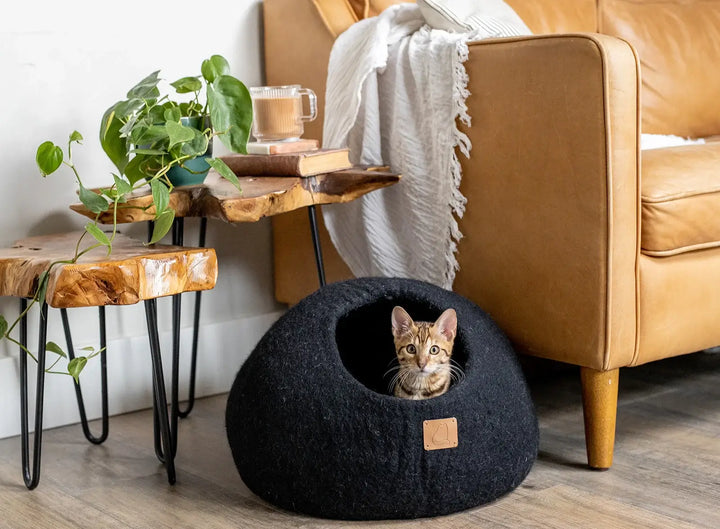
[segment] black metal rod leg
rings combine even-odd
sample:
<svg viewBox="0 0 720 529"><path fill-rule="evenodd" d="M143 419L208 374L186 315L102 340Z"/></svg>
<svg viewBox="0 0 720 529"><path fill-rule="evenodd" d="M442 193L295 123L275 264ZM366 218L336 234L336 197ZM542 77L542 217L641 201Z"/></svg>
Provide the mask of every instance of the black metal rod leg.
<svg viewBox="0 0 720 529"><path fill-rule="evenodd" d="M171 390L171 394L170 398L171 402L170 422L173 456L177 453L179 406L179 371L180 349L180 338L181 316L182 294L172 295L172 331L173 335L172 342ZM182 246L184 242L184 218L180 217L174 219L172 231L172 245Z"/></svg>
<svg viewBox="0 0 720 529"><path fill-rule="evenodd" d="M184 418L188 416L194 407L197 363L197 356L199 340L199 324L201 308L202 291L195 292L195 299L193 319L193 333L191 353L191 363L189 381L188 400L187 407L183 410L178 407L178 414L180 418ZM207 217L202 217L200 222L199 239L198 246L204 249L206 241Z"/></svg>
<svg viewBox="0 0 720 529"><path fill-rule="evenodd" d="M154 407L158 420L165 465L169 484L175 484L176 478L174 459L174 453L172 448L173 442L167 407L167 399L165 387L157 323L157 307L155 299L145 300L145 309L153 371Z"/></svg>
<svg viewBox="0 0 720 529"><path fill-rule="evenodd" d="M166 461L163 453L162 442L160 431L160 426L158 412L158 408L155 404L153 407L153 420L154 444L155 452L158 459L162 464ZM154 221L147 221L147 238L148 242L152 240L152 236L154 229ZM157 389L153 383L153 403L157 403Z"/></svg>
<svg viewBox="0 0 720 529"><path fill-rule="evenodd" d="M106 330L105 307L99 307L99 323L100 347L102 351L100 354L101 382L102 429L100 436L95 436L91 433L88 422L81 386L78 382L74 382L76 396L83 432L87 440L94 444L101 444L107 439L109 432L109 423L108 402L107 379ZM75 357L73 344L67 309L61 308L61 315L69 360L73 360Z"/></svg>
<svg viewBox="0 0 720 529"><path fill-rule="evenodd" d="M154 448L157 459L164 464L165 462L165 457L163 449L163 443L161 434L159 410L157 404L158 397L157 392L157 388L153 380L153 420L154 442Z"/></svg>
<svg viewBox="0 0 720 529"><path fill-rule="evenodd" d="M37 358L38 363L37 368L36 396L35 409L35 424L32 467L29 460L29 430L28 407L27 366L27 353L21 348L20 352L21 426L21 444L23 475L24 482L27 488L31 490L37 487L40 477L42 435L43 429L44 382L46 363L47 318L48 312L47 304L43 302L40 311L39 332ZM23 315L20 327L20 343L27 348L27 318ZM22 315L27 307L27 300L21 298L20 309Z"/></svg>
<svg viewBox="0 0 720 529"><path fill-rule="evenodd" d="M309 205L308 210L312 238L316 261L320 286L323 287L326 283L324 266L317 222L315 205Z"/></svg>
<svg viewBox="0 0 720 529"><path fill-rule="evenodd" d="M177 451L179 407L179 365L180 343L181 295L179 294L172 297L172 318L173 340L172 355L171 378L171 399L170 424L171 432L173 457Z"/></svg>
<svg viewBox="0 0 720 529"><path fill-rule="evenodd" d="M179 365L181 298L180 294L172 296L172 307L173 311L172 328L173 335L171 377L171 386L170 390L171 396L170 429L172 442L173 457L177 451L177 438L179 410ZM161 438L160 425L160 419L157 408L154 408L153 416L154 434L154 445L157 458L164 463L166 458ZM174 218L171 236L173 245L182 246L184 237L184 217ZM148 236L151 236L151 225L149 225ZM156 390L154 387L154 399L157 400Z"/></svg>

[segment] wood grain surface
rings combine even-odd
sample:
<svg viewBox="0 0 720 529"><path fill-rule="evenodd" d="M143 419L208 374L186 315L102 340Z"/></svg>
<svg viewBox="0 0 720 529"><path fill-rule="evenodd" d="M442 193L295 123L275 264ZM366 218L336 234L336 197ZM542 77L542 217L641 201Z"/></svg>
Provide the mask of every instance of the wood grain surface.
<svg viewBox="0 0 720 529"><path fill-rule="evenodd" d="M262 218L275 215L311 205L342 203L354 200L369 192L400 182L400 175L380 169L351 169L343 171L304 178L296 177L239 177L242 193L211 169L203 185L175 187L170 197L170 207L175 210L177 217L205 217L219 219L229 222L255 222ZM154 208L149 188L145 187L130 195L128 202L118 210L118 223L124 223L153 220ZM81 204L74 204L69 207L74 211L94 219L96 215L89 211ZM107 212L98 219L103 223L110 224L113 220L112 212Z"/></svg>
<svg viewBox="0 0 720 529"><path fill-rule="evenodd" d="M51 306L60 308L133 304L143 300L190 291L213 289L217 278L217 258L213 249L179 247L163 245L147 245L118 233L113 243L112 255L108 256L105 247L99 247L84 255L74 264L58 264L51 269L45 301ZM19 240L10 248L0 249L0 296L34 297L40 276L53 262L72 259L76 245L83 232L70 232L62 234L35 237ZM82 247L92 245L91 236L85 236Z"/></svg>

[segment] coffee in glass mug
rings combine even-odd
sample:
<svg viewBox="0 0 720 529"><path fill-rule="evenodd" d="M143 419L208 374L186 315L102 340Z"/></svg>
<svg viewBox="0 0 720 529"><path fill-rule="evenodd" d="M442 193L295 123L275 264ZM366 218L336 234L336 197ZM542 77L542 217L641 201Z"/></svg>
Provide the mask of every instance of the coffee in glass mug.
<svg viewBox="0 0 720 529"><path fill-rule="evenodd" d="M253 87L249 88L253 107L253 115L252 134L258 142L279 141L291 141L299 139L304 131L304 122L314 120L317 115L317 106L316 95L311 89L303 88L298 85L290 85L286 86L273 86ZM304 115L303 111L302 96L307 96L309 103L309 114Z"/></svg>

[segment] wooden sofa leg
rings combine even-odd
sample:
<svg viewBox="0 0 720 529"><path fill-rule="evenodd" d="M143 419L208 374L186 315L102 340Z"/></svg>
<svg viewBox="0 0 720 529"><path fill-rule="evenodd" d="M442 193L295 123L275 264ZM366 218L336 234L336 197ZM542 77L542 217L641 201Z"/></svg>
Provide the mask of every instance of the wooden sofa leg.
<svg viewBox="0 0 720 529"><path fill-rule="evenodd" d="M581 376L583 407L588 464L591 468L599 470L608 470L612 465L616 423L619 370L602 371L581 367Z"/></svg>

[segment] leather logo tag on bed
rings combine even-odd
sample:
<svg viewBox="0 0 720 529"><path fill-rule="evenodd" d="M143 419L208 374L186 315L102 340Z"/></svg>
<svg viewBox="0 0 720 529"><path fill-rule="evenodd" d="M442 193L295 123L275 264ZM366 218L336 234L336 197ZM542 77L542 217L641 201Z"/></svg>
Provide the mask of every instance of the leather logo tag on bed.
<svg viewBox="0 0 720 529"><path fill-rule="evenodd" d="M454 417L434 420L427 420L423 422L424 442L424 447L426 451L442 449L453 448L458 446L458 434L457 421Z"/></svg>

